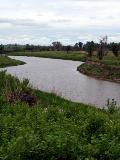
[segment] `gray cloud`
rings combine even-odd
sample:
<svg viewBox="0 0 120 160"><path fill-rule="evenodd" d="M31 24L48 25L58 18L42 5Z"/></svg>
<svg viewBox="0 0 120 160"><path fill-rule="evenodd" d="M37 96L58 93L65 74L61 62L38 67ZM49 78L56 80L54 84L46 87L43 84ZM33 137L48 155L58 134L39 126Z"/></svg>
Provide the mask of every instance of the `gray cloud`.
<svg viewBox="0 0 120 160"><path fill-rule="evenodd" d="M44 23L38 23L33 20L27 19L14 19L0 18L0 24L5 23L12 24L10 25L17 26L21 26L34 27L47 27L48 25Z"/></svg>
<svg viewBox="0 0 120 160"><path fill-rule="evenodd" d="M113 40L120 41L120 19L119 14L120 16L120 10L119 8L120 4L120 0L59 0L43 0L45 1L39 0L14 0L8 1L10 0L5 0L1 2L0 9L0 43L12 43L16 42L21 43L39 43L48 44L55 40L59 40L65 43L74 43L79 40L83 41L90 40L99 40L99 37L108 34L109 40Z"/></svg>

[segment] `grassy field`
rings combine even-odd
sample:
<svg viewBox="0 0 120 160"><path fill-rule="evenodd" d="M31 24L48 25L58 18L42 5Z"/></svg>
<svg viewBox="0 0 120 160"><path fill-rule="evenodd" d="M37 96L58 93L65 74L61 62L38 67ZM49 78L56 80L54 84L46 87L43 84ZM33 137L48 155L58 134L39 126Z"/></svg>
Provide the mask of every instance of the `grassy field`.
<svg viewBox="0 0 120 160"><path fill-rule="evenodd" d="M120 64L120 55L119 57L115 57L111 52L106 56L104 56L103 60L97 60L99 59L95 56L94 56L91 58L87 57L87 53L83 51L70 52L68 55L66 52L60 51L43 51L41 52L16 52L10 53L10 55L19 56L28 56L48 58L59 59L69 60L78 61L82 61L84 62L88 60L99 62L107 65L113 65L117 66L115 65L119 66Z"/></svg>
<svg viewBox="0 0 120 160"><path fill-rule="evenodd" d="M18 60L14 60L6 56L0 56L0 68L8 66L13 66L25 64L25 63Z"/></svg>
<svg viewBox="0 0 120 160"><path fill-rule="evenodd" d="M60 51L45 51L41 52L16 52L10 53L10 55L23 56L28 56L41 57L46 58L61 59L67 60L80 61L86 61L86 53L84 52L70 52L68 55L66 52Z"/></svg>
<svg viewBox="0 0 120 160"><path fill-rule="evenodd" d="M95 56L94 55L91 59L90 57L90 60L95 62L99 62L106 65L115 66L120 66L120 56L118 57L116 57L110 52L111 53L107 53L109 54L105 56L104 55L103 60L97 60L99 59ZM89 61L89 58L88 59Z"/></svg>
<svg viewBox="0 0 120 160"><path fill-rule="evenodd" d="M97 60L99 59L95 56L94 56L91 58L87 57L87 53L83 51L70 52L68 55L66 52L62 51L43 51L41 52L16 52L10 53L10 55L21 56L31 56L38 57L49 58L60 59L71 60L78 61L82 61L84 62L88 60L100 62L107 65L120 65L120 57L115 57L111 52L106 56L104 56L103 60Z"/></svg>
<svg viewBox="0 0 120 160"><path fill-rule="evenodd" d="M109 159L107 160L119 159L120 155L120 110L116 107L114 101L109 105L107 110L101 110L94 107L78 103L75 103L68 101L56 96L55 94L50 94L35 90L31 89L28 83L28 80L24 80L21 83L18 79L6 74L5 72L0 72L0 160L37 160L41 159L46 160L83 160L87 159L92 160L96 160Z"/></svg>

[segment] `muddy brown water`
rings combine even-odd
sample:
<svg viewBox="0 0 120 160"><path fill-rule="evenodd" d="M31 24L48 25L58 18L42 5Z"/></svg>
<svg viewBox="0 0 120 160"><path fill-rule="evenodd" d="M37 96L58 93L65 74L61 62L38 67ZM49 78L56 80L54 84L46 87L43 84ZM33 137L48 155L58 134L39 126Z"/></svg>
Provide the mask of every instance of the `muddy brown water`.
<svg viewBox="0 0 120 160"><path fill-rule="evenodd" d="M8 70L7 71L7 72L21 79L25 78L29 79L32 86L40 90L48 92L53 92L60 96L72 101L76 102L80 102L88 104L92 104L97 106L99 107L103 107L107 103L107 99L115 99L119 105L120 103L120 84L115 83L101 80L99 80L89 77L78 72L77 69L78 66L84 62L67 60L63 60L44 58L31 57L21 56L12 56L11 58L19 60L26 62L26 64L25 65L10 67L4 68Z"/></svg>

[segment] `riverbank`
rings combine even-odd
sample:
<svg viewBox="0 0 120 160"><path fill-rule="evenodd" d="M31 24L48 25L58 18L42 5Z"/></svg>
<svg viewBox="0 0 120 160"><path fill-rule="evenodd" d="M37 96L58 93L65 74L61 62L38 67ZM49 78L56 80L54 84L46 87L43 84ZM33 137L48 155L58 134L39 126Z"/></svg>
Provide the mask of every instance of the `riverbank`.
<svg viewBox="0 0 120 160"><path fill-rule="evenodd" d="M14 66L26 64L24 62L17 60L12 59L6 56L0 56L0 68L11 66Z"/></svg>
<svg viewBox="0 0 120 160"><path fill-rule="evenodd" d="M0 72L0 128L1 132L0 137L0 158L3 159L21 160L26 159L69 159L73 160L78 159L118 159L120 156L120 148L119 150L120 138L119 130L120 122L120 110L116 107L114 101L109 105L107 110L101 110L96 108L92 106L86 105L79 103L75 103L71 102L59 97L54 94L50 94L36 90L33 90L29 85L28 80L24 80L21 82L16 78L10 75L8 75L4 72Z"/></svg>
<svg viewBox="0 0 120 160"><path fill-rule="evenodd" d="M108 65L100 62L88 61L78 67L77 69L79 72L92 77L103 80L115 82L120 83L120 65Z"/></svg>
<svg viewBox="0 0 120 160"><path fill-rule="evenodd" d="M82 52L76 52L78 51L71 52L67 54L66 52L62 51L42 51L40 52L14 52L9 54L12 56L24 56L37 57L48 58L57 59L70 60L77 61L81 61L85 62L87 58L87 56L85 52L81 51Z"/></svg>

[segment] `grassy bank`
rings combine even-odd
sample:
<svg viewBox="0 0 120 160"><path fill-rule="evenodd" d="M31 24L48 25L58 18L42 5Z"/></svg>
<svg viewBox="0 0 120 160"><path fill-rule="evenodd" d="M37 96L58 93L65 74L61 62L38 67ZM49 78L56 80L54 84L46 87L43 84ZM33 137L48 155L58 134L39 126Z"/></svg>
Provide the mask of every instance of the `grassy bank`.
<svg viewBox="0 0 120 160"><path fill-rule="evenodd" d="M77 70L84 74L88 75L89 76L104 80L116 82L120 83L120 57L115 57L111 55L107 55L109 56L105 56L103 60L99 60L95 57L90 58L83 64L77 68Z"/></svg>
<svg viewBox="0 0 120 160"><path fill-rule="evenodd" d="M10 55L23 56L29 56L33 57L31 56L38 57L48 58L59 59L69 60L78 61L86 61L86 56L85 52L70 52L68 55L66 52L62 51L43 51L39 52L16 52L10 53Z"/></svg>
<svg viewBox="0 0 120 160"><path fill-rule="evenodd" d="M93 160L112 159L119 159L120 155L120 110L116 108L114 102L110 104L107 110L101 110L94 107L82 104L77 103L73 103L56 96L55 94L50 94L39 91L34 90L28 85L28 80L24 80L21 83L18 79L6 74L5 72L0 72L0 160L27 160L25 159L33 160L37 160L41 159L46 160L80 160L89 159Z"/></svg>
<svg viewBox="0 0 120 160"><path fill-rule="evenodd" d="M93 62L89 61L85 63L78 67L77 70L84 74L88 75L89 76L103 80L111 81L115 82L120 83L120 66L116 66L106 65L103 64L98 62Z"/></svg>
<svg viewBox="0 0 120 160"><path fill-rule="evenodd" d="M18 60L15 60L10 58L6 56L0 56L0 68L8 66L13 66L25 64L25 63Z"/></svg>

